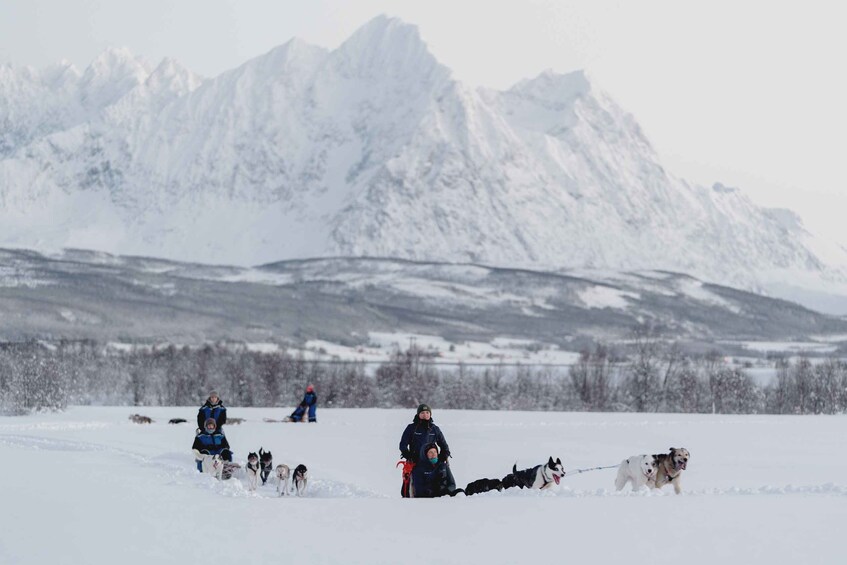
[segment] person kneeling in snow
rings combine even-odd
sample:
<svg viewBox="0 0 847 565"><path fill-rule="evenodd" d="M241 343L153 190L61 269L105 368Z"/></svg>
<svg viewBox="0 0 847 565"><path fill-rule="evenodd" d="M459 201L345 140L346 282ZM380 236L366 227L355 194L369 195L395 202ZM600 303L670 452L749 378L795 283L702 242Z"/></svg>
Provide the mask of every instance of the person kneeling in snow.
<svg viewBox="0 0 847 565"><path fill-rule="evenodd" d="M463 490L456 490L455 482L449 470L447 463L439 458L439 452L437 444L431 442L422 449L421 456L412 471L412 478L414 498L433 498L447 495L453 496Z"/></svg>
<svg viewBox="0 0 847 565"><path fill-rule="evenodd" d="M289 417L289 420L293 422L300 422L302 419L306 410L308 409L308 419L310 423L316 423L316 412L317 396L314 390L314 385L309 384L306 389L303 399L299 405Z"/></svg>
<svg viewBox="0 0 847 565"><path fill-rule="evenodd" d="M192 448L202 454L215 455L220 455L224 461L232 461L232 453L227 440L223 432L218 430L215 419L210 417L205 421L203 430L196 436ZM198 472L202 472L202 460L196 460Z"/></svg>

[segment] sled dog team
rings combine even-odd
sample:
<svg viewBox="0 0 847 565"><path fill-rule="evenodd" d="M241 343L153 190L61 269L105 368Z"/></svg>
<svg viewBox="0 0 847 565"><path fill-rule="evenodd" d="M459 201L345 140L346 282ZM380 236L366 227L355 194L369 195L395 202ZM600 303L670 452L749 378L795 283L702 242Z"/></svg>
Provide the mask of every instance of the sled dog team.
<svg viewBox="0 0 847 565"><path fill-rule="evenodd" d="M547 462L519 471L514 464L511 472L501 479L482 478L471 482L464 488L457 488L449 464L450 450L443 433L432 418L432 411L428 405L420 404L412 421L403 432L399 446L403 459L397 464L403 467L402 498L431 498L462 493L468 496L494 490L501 490L515 487L542 490L558 484L566 472L560 459L549 458ZM221 428L226 421L226 411L216 391L212 391L198 413L198 431L193 447L198 470L212 475L219 479L228 479L240 465L232 462L232 453ZM620 492L629 482L634 491L645 487L659 489L670 483L677 494L681 493L681 473L686 469L690 454L687 449L671 447L668 453L649 455L634 455L623 460L617 468L615 487ZM304 464L297 465L292 472L289 466L281 463L274 468L272 452L261 449L257 452L249 452L245 472L249 491L256 491L260 479L263 486L273 474L280 497L294 492L299 496L305 494L308 482L308 470ZM313 386L309 385L306 393L315 398ZM297 408L304 411L308 405L302 405Z"/></svg>
<svg viewBox="0 0 847 565"><path fill-rule="evenodd" d="M198 471L210 474L220 480L230 478L241 465L232 461L232 452L222 429L227 420L226 409L216 391L211 391L207 400L197 414L198 430L192 447ZM273 467L273 457L271 452L260 448L258 453L249 452L245 468L248 490L253 491L257 490L259 479L264 486L272 473L277 483L278 496L284 496L294 492L300 497L306 493L308 482L308 469L304 464L298 464L292 473L289 466L282 464ZM315 407L317 398L313 386L308 385L304 399L294 412L301 412L295 419L293 414L288 421L300 421L305 411L309 410L309 422L316 422Z"/></svg>
<svg viewBox="0 0 847 565"><path fill-rule="evenodd" d="M295 467L292 488L288 487L291 476L291 471L289 465L279 464L274 469L272 453L261 448L258 453L253 452L249 453L246 468L248 491L256 491L259 479L264 486L272 473L277 483L277 491L280 496L288 495L293 491L299 496L305 494L308 481L308 471L305 465L300 464Z"/></svg>
<svg viewBox="0 0 847 565"><path fill-rule="evenodd" d="M402 469L403 481L401 487L401 496L408 498L428 498L455 495L462 492L467 496L495 490L501 490L515 487L542 490L558 484L566 472L560 459L549 458L547 462L519 471L516 463L512 468L512 472L500 479L480 478L469 483L463 488L457 488L449 464L450 450L443 433L434 422L429 405L422 404L417 407L416 414L401 436L399 447L402 459L398 464ZM618 467L618 475L615 483L617 490L621 490L630 481L634 490L645 486L660 489L670 482L678 495L681 491L681 472L686 469L690 454L686 448L671 448L667 454L635 456L625 459Z"/></svg>

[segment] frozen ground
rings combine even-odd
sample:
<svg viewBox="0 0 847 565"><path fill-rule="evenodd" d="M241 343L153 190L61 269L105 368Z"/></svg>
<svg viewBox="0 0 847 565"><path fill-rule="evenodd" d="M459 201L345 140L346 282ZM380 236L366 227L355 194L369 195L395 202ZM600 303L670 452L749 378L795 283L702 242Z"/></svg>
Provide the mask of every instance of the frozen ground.
<svg viewBox="0 0 847 565"><path fill-rule="evenodd" d="M440 411L434 413L456 455L451 464L460 485L481 477L502 477L516 461L519 468L537 464L551 455L561 457L568 469L615 464L630 454L661 452L672 446L686 446L693 455L683 483L685 494L677 497L670 489L645 493L613 492L614 469L567 476L557 489L543 493L514 490L451 499L400 500L397 443L412 410L319 410L318 425L264 423L263 418L282 418L289 409L230 409L230 416L247 418L245 423L226 428L238 460L262 446L273 451L276 463L306 463L313 479L307 498L278 499L270 485L251 495L238 478L220 483L195 471L190 453L194 425L167 425L169 417L194 418L194 408L76 408L62 413L0 418L0 444L5 460L0 487L0 564L31 564L270 563L509 563L545 561L584 563L649 563L661 559L690 564L737 563L837 563L843 560L843 526L847 511L847 454L844 449L845 417L801 417ZM126 417L136 411L155 418L153 425L133 425Z"/></svg>

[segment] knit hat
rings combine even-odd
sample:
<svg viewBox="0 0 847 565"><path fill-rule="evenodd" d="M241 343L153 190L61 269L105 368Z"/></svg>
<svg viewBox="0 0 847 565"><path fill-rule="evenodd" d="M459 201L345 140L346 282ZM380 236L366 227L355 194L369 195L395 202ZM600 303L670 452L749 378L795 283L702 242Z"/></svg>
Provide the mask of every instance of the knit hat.
<svg viewBox="0 0 847 565"><path fill-rule="evenodd" d="M219 398L220 398L220 396L216 390L213 390L209 392L209 396L210 398L213 396Z"/></svg>
<svg viewBox="0 0 847 565"><path fill-rule="evenodd" d="M314 386L310 384L306 387L306 392L313 392L314 390Z"/></svg>
<svg viewBox="0 0 847 565"><path fill-rule="evenodd" d="M430 407L426 404L420 404L417 409L417 415L418 415L422 412L426 411L431 413L431 411Z"/></svg>
<svg viewBox="0 0 847 565"><path fill-rule="evenodd" d="M435 443L431 443L426 445L423 451L424 455L427 455L430 449L435 449L438 454L440 451L437 444Z"/></svg>
<svg viewBox="0 0 847 565"><path fill-rule="evenodd" d="M205 420L204 424L204 428L209 426L211 424L215 426L216 429L217 427L217 423L215 419L210 417Z"/></svg>

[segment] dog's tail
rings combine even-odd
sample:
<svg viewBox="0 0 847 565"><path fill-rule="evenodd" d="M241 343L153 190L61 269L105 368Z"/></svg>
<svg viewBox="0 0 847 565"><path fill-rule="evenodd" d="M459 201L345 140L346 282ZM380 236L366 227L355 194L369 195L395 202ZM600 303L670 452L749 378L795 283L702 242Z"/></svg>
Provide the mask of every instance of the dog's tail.
<svg viewBox="0 0 847 565"><path fill-rule="evenodd" d="M513 466L512 474L516 474L517 472L516 465L516 461L515 464Z"/></svg>

